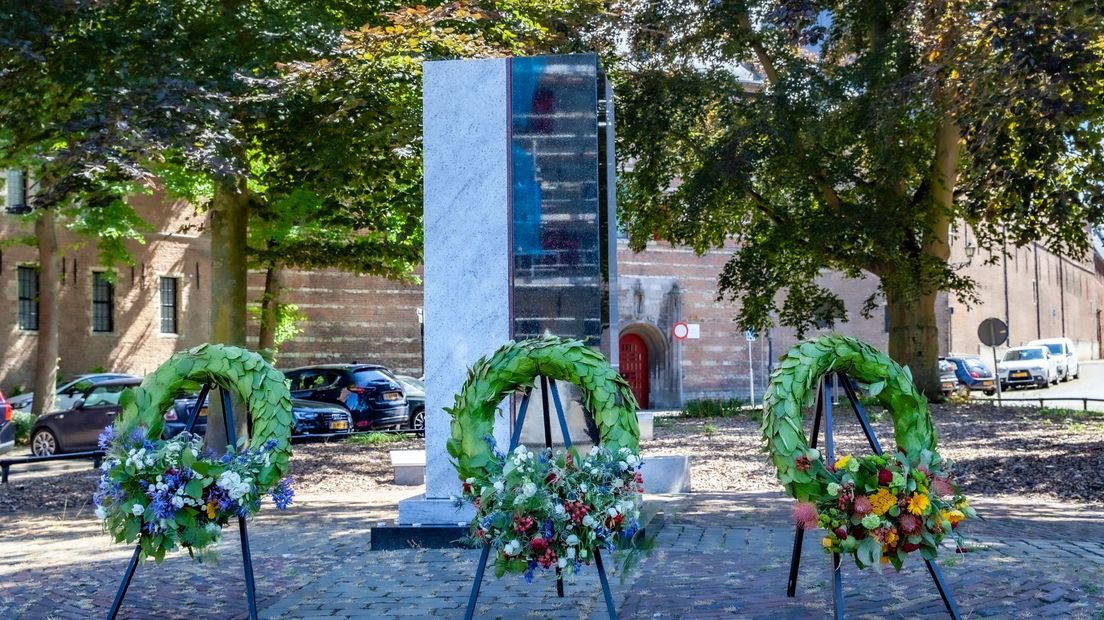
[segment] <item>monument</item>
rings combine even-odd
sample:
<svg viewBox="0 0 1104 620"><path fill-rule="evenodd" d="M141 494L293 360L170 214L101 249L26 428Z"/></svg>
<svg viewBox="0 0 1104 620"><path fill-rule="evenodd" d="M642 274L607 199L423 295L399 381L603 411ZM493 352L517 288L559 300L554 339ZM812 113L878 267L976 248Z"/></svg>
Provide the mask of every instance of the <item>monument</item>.
<svg viewBox="0 0 1104 620"><path fill-rule="evenodd" d="M616 368L616 265L616 237L612 93L594 54L429 62L424 65L424 207L425 243L426 493L399 503L399 525L465 525L471 514L456 507L451 498L460 494L460 484L445 448L451 419L445 411L464 382L469 365L508 341L546 334L575 338L601 350ZM507 402L495 425L494 438L502 450L508 445L514 410ZM574 424L582 425L581 408L569 406L577 412Z"/></svg>

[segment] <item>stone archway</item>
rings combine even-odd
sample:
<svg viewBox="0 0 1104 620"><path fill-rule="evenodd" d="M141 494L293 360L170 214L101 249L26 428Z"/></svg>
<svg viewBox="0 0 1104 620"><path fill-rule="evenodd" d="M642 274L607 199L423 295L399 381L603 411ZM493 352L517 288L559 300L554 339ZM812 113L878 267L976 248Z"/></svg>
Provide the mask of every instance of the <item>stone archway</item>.
<svg viewBox="0 0 1104 620"><path fill-rule="evenodd" d="M656 326L646 322L634 322L622 327L619 336L620 370L632 386L641 408L673 407L678 405L678 381L677 366L671 358L671 348L665 336Z"/></svg>

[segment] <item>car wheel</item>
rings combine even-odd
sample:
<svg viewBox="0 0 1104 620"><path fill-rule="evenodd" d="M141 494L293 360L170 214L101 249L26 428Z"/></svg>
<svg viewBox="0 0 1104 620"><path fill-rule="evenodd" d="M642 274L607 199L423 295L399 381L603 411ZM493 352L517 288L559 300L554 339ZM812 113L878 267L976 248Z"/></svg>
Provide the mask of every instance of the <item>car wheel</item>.
<svg viewBox="0 0 1104 620"><path fill-rule="evenodd" d="M985 390L984 393L987 396L992 396L995 394L995 390Z"/></svg>
<svg viewBox="0 0 1104 620"><path fill-rule="evenodd" d="M58 452L58 444L55 436L50 430L44 429L37 430L32 438L31 445L32 453L36 456L52 456Z"/></svg>
<svg viewBox="0 0 1104 620"><path fill-rule="evenodd" d="M424 437L425 423L425 413L424 408L417 410L412 414L409 425L411 429L416 431L416 435L420 437Z"/></svg>

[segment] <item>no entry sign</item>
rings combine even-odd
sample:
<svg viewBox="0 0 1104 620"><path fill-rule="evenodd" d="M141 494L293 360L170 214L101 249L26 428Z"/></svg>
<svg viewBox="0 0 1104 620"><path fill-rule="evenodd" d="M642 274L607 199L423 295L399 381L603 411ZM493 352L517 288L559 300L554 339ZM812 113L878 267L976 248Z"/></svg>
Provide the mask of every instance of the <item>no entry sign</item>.
<svg viewBox="0 0 1104 620"><path fill-rule="evenodd" d="M684 322L678 322L673 325L672 330L672 334L676 339L681 340L685 340L689 335L689 326Z"/></svg>

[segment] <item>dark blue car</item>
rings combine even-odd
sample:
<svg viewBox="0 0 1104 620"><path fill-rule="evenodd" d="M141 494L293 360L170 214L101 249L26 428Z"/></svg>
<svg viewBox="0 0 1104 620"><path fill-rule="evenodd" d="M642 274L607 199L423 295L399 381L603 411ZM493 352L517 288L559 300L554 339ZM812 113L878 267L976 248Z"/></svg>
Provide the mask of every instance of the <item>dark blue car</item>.
<svg viewBox="0 0 1104 620"><path fill-rule="evenodd" d="M979 357L965 356L950 356L943 359L954 364L956 377L965 388L972 391L981 391L988 396L994 394L996 389L996 379L992 370Z"/></svg>

